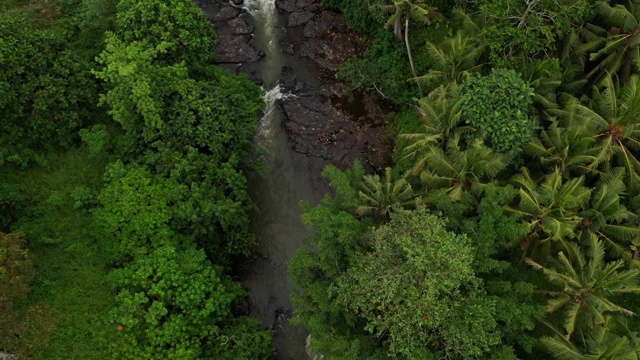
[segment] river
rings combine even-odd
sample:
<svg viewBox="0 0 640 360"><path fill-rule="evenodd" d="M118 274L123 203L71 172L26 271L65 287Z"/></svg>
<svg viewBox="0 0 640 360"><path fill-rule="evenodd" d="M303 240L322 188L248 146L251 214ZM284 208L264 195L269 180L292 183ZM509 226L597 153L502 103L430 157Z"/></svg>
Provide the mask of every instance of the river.
<svg viewBox="0 0 640 360"><path fill-rule="evenodd" d="M249 176L250 193L259 210L252 219L252 229L258 240L257 257L242 280L247 289L250 306L250 315L260 320L264 328L274 328L273 344L276 349L278 360L306 360L305 342L308 332L302 327L288 324L293 311L289 296L294 286L288 277L287 263L301 246L304 238L311 235L301 221L300 201L317 202L318 198L317 190L314 191L314 177L307 156L294 152L282 125L282 110L278 103L293 95L281 94L279 81L283 67L288 66L303 75L304 69L296 60L283 54L280 49L280 39L284 32L284 21L277 13L274 0L245 0L243 5L253 18L255 47L265 52L265 57L258 63L258 71L266 91L264 115L256 133L255 141L263 153L265 169L263 174L253 174ZM306 79L310 84L313 79Z"/></svg>

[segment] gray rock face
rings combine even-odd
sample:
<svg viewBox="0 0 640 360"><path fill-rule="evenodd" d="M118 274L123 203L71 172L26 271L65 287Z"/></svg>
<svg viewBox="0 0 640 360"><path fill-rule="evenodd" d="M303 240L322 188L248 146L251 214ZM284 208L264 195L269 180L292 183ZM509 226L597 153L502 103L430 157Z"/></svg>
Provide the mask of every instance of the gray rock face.
<svg viewBox="0 0 640 360"><path fill-rule="evenodd" d="M261 53L250 44L250 39L248 35L237 35L231 36L219 37L216 47L216 62L221 63L241 63L258 61L261 57Z"/></svg>
<svg viewBox="0 0 640 360"><path fill-rule="evenodd" d="M298 10L302 10L297 6L296 1L296 0L276 0L276 4L277 8L289 13L294 12Z"/></svg>
<svg viewBox="0 0 640 360"><path fill-rule="evenodd" d="M288 18L288 21L287 26L292 27L301 25L306 23L310 20L315 16L312 12L306 11L298 11L291 13Z"/></svg>
<svg viewBox="0 0 640 360"><path fill-rule="evenodd" d="M317 37L328 34L332 31L337 32L346 31L348 27L342 15L334 12L325 10L314 20L307 23L304 28L304 37Z"/></svg>
<svg viewBox="0 0 640 360"><path fill-rule="evenodd" d="M386 150L390 138L381 135L384 113L373 97L362 93L350 103L342 85L334 84L323 86L315 92L308 95L286 100L282 104L283 112L286 118L284 125L292 142L295 151L326 160L333 164L343 167L349 166L356 157L366 161L370 159L387 158L391 155Z"/></svg>
<svg viewBox="0 0 640 360"><path fill-rule="evenodd" d="M233 7L229 6L226 6L221 8L219 12L213 17L213 21L226 21L234 18L238 16L240 11L237 9Z"/></svg>
<svg viewBox="0 0 640 360"><path fill-rule="evenodd" d="M307 9L308 11L308 7L315 5L318 5L316 0L297 0L296 5L297 8L300 9Z"/></svg>
<svg viewBox="0 0 640 360"><path fill-rule="evenodd" d="M250 34L254 31L254 27L249 25L246 21L238 17L228 21L228 24L231 28L232 33L238 35L246 34Z"/></svg>

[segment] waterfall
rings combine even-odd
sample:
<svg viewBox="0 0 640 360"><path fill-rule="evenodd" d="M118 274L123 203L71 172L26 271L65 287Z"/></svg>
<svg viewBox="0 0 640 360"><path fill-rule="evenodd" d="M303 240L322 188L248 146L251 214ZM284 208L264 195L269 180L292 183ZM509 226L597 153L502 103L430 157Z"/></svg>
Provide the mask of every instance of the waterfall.
<svg viewBox="0 0 640 360"><path fill-rule="evenodd" d="M266 53L261 68L263 87L266 91L264 98L265 104L264 114L256 134L256 142L265 152L267 156L273 155L273 141L281 130L281 120L277 110L277 105L279 100L293 97L293 95L282 93L279 82L281 70L284 64L284 59L279 48L279 42L281 34L275 0L245 0L243 6L255 20L256 31L254 32L256 44Z"/></svg>
<svg viewBox="0 0 640 360"><path fill-rule="evenodd" d="M275 0L245 0L243 4L244 8L248 11L255 20L256 27L261 27L254 32L256 44L261 47L265 54L263 69L263 79L265 86L269 89L276 87L279 79L284 60L281 52L279 48L279 41L282 34L282 30L280 25L275 3Z"/></svg>
<svg viewBox="0 0 640 360"><path fill-rule="evenodd" d="M277 84L265 93L264 98L265 106L262 117L255 135L255 143L264 151L266 156L271 156L274 154L273 143L276 138L280 136L279 133L283 133L278 106L278 101L295 97L295 95L288 93L282 93L280 84Z"/></svg>

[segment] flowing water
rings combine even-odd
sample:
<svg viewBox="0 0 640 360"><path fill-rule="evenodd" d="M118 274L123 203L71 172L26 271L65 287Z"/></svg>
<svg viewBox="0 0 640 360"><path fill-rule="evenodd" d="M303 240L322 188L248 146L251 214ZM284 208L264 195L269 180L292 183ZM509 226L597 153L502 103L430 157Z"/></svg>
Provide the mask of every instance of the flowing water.
<svg viewBox="0 0 640 360"><path fill-rule="evenodd" d="M252 198L260 210L252 220L252 229L259 243L256 259L243 281L248 290L251 315L259 319L264 328L274 328L274 344L279 360L303 360L308 358L305 351L306 329L289 324L292 308L289 297L294 285L288 279L286 263L302 245L302 240L310 234L301 222L300 201L316 202L318 197L313 188L314 181L307 156L293 152L282 124L282 110L277 104L291 96L281 92L279 81L283 66L297 67L280 50L280 40L284 33L283 19L279 17L276 11L274 0L245 0L244 6L254 19L255 46L266 53L259 70L266 91L264 115L258 128L255 141L264 154L265 174L248 176Z"/></svg>

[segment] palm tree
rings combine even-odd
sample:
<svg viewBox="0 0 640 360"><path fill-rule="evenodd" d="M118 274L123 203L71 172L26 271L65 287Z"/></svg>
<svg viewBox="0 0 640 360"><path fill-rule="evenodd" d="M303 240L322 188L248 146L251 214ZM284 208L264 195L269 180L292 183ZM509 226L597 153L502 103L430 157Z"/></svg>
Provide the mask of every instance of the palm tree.
<svg viewBox="0 0 640 360"><path fill-rule="evenodd" d="M548 59L534 60L534 63L523 67L522 75L522 79L526 81L534 90L534 103L540 105L544 109L554 108L557 107L557 102L556 91L562 83L562 73L559 65L553 61Z"/></svg>
<svg viewBox="0 0 640 360"><path fill-rule="evenodd" d="M587 75L587 79L597 74L600 79L606 73L615 74L619 73L622 82L626 84L634 70L640 70L640 0L628 0L625 5L619 4L612 6L604 1L595 2L596 19L602 19L603 27L593 23L584 27L583 36L589 40L578 49L583 54L589 53L589 61L600 61Z"/></svg>
<svg viewBox="0 0 640 360"><path fill-rule="evenodd" d="M451 199L455 201L460 199L463 191L470 191L475 195L479 195L484 189L485 185L494 179L503 170L509 165L511 158L508 154L497 153L479 140L474 141L465 148L461 146L460 134L456 133L446 146L446 153L440 146L433 146L425 155L425 168L420 174L421 181L430 188L446 188Z"/></svg>
<svg viewBox="0 0 640 360"><path fill-rule="evenodd" d="M521 242L524 257L533 240L537 244L546 243L550 240L559 242L567 247L567 240L575 237L575 230L582 220L579 213L590 200L590 190L583 185L584 177L575 177L565 181L558 166L551 173L545 176L544 181L540 184L532 177L527 168L523 168L520 174L515 176L512 181L519 189L520 200L517 207L506 206L505 211L524 216L524 221L528 228L529 235Z"/></svg>
<svg viewBox="0 0 640 360"><path fill-rule="evenodd" d="M541 338L541 342L548 352L552 354L555 359L562 360L608 360L612 359L623 360L636 360L640 359L640 339L635 331L630 331L626 323L626 319L610 316L605 316L604 323L595 325L586 335L583 339L579 340L577 344L570 342L554 329L558 333L554 336L545 336ZM616 332L620 328L624 334L620 335Z"/></svg>
<svg viewBox="0 0 640 360"><path fill-rule="evenodd" d="M408 134L403 134L399 135L399 139L406 140L410 143L404 150L407 154L403 159L413 159L414 163L412 170L413 175L419 174L426 165L427 156L430 152L431 147L438 144L445 144L457 131L462 133L472 131L471 127L465 125L461 127L462 107L461 87L455 83L448 84L439 86L426 97L418 100L418 107L416 108L422 119L421 132Z"/></svg>
<svg viewBox="0 0 640 360"><path fill-rule="evenodd" d="M595 191L592 191L592 195L589 205L580 213L582 220L577 233L584 243L589 243L598 238L618 256L622 257L626 260L631 261L634 255L630 252L633 240L640 239L640 228L636 225L637 216L627 209L620 201L625 194L626 188L622 180L624 173L624 168L615 168L609 173L602 175L596 186ZM625 242L627 246L620 245Z"/></svg>
<svg viewBox="0 0 640 360"><path fill-rule="evenodd" d="M579 172L584 172L587 164L593 162L594 157L586 154L595 141L595 137L588 133L584 126L567 124L567 127L560 126L556 118L551 118L551 124L545 129L541 131L539 136L532 139L524 148L525 153L535 158L539 158L540 163L543 168L553 167L559 169L562 176L567 179Z"/></svg>
<svg viewBox="0 0 640 360"><path fill-rule="evenodd" d="M592 99L594 104L590 107L582 104L575 100L569 101L565 109L558 113L566 119L574 119L583 125L585 133L593 134L598 143L585 153L594 159L586 166L589 170L606 172L612 168L616 163L626 169L626 184L629 191L637 191L640 187L640 162L635 154L640 150L640 78L634 75L624 87L620 88L614 81L612 77L608 76L603 80L603 88L594 88Z"/></svg>
<svg viewBox="0 0 640 360"><path fill-rule="evenodd" d="M360 200L360 204L356 210L359 215L372 215L381 217L387 219L394 206L398 206L404 208L415 206L415 197L411 185L403 178L394 181L391 172L391 168L387 167L385 170L385 176L382 182L379 175L365 175L359 187L358 195Z"/></svg>
<svg viewBox="0 0 640 360"><path fill-rule="evenodd" d="M429 83L445 83L454 82L460 84L467 78L481 69L482 64L477 64L484 51L485 47L474 40L468 37L463 32L458 31L455 36L448 38L440 45L436 45L431 42L427 42L427 50L430 57L433 61L432 68L424 75L417 78L417 80Z"/></svg>
<svg viewBox="0 0 640 360"><path fill-rule="evenodd" d="M409 29L410 19L414 19L429 24L432 16L432 9L427 5L425 0L393 0L393 4L382 6L382 10L393 10L393 14L388 20L387 25L393 24L394 34L398 41L402 41L402 23L404 20L404 40L411 69L414 79L417 79L417 75L411 50L409 38ZM416 81L421 99L423 96L423 92L420 83Z"/></svg>
<svg viewBox="0 0 640 360"><path fill-rule="evenodd" d="M630 316L635 315L632 311L614 303L609 299L616 295L632 293L640 293L638 282L640 274L640 269L623 270L625 262L621 260L605 263L604 244L596 238L589 247L589 260L575 243L568 242L564 250L558 253L554 266L548 267L543 266L529 258L524 259L527 263L537 270L542 270L550 282L563 290L542 291L551 297L548 301L546 311L552 313L564 308L564 338L569 341L576 331L580 331L582 335L587 335L596 325L606 322L605 313L610 312L619 313Z"/></svg>

